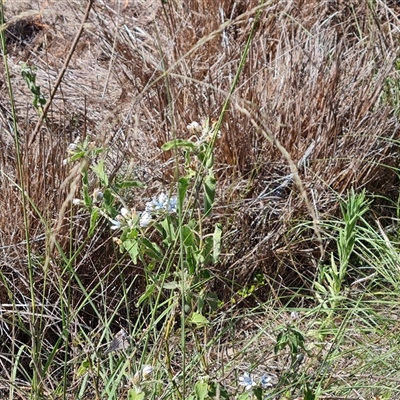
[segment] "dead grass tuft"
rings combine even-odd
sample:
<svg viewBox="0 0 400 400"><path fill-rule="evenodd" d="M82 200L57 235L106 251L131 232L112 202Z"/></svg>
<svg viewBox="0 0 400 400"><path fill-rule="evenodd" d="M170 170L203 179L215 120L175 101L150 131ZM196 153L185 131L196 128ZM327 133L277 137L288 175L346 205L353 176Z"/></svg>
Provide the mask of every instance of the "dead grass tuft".
<svg viewBox="0 0 400 400"><path fill-rule="evenodd" d="M319 219L336 214L338 206L337 198L352 187L383 196L392 196L398 178L391 168L397 166L399 136L398 103L394 100L398 75L396 66L399 21L394 6L363 1L269 1L260 7L258 1L169 1L163 7L159 1L113 1L97 0L48 114L32 146L26 146L39 118L32 104L30 93L21 77L19 63L24 60L37 68L37 79L44 94L48 98L83 16L84 8L79 1L48 1L39 11L41 19L21 19L9 26L11 50L9 55L27 192L46 222L47 231L33 208L29 207L30 233L34 252L45 257L37 265L63 270L61 260L48 252L52 229L68 255L84 243L85 255L75 260L74 270L92 288L108 274L112 283L122 268L127 282L140 272L125 260L115 261L120 257L109 237L108 228L87 242L88 216L75 214L66 201L79 196L79 170L70 170L62 163L68 146L77 135L90 136L96 144L112 149L108 160L111 176L130 173L148 185L147 190L132 197L130 206L140 209L143 200L174 184L173 161L159 147L174 137L190 137L186 127L190 122L218 118L236 72L257 11L260 18L249 56L225 117L216 148L218 200L212 219L222 221L225 233L224 256L215 272L225 282L233 279L239 287L251 281L256 272L268 277L268 294L291 286L308 285L320 254L314 230L296 230L297 222L312 219L304 201L304 193ZM21 288L14 301L23 302L28 287L15 283L25 275L25 248L18 176L6 84L0 84L0 132L1 204L0 217L1 257L8 266L3 272L8 283ZM30 9L29 2L6 2L6 14L9 19ZM279 149L278 143L286 149L306 192L296 185L288 160ZM44 278L44 271L38 268L37 282ZM113 304L118 304L117 294L112 293ZM76 302L82 295L76 285ZM232 295L224 285L226 299ZM4 79L4 68L1 64L0 71Z"/></svg>

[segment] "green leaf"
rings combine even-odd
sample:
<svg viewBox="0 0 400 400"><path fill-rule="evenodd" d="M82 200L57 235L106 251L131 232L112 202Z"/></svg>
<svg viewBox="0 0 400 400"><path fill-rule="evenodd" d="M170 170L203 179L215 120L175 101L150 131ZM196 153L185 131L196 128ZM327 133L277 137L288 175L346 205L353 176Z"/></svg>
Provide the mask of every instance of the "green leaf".
<svg viewBox="0 0 400 400"><path fill-rule="evenodd" d="M193 236L192 228L187 225L183 225L181 229L182 229L183 244L186 248L189 247L194 247L195 245L194 234Z"/></svg>
<svg viewBox="0 0 400 400"><path fill-rule="evenodd" d="M93 235L97 226L97 222L99 218L100 212L101 211L97 208L94 208L91 213L90 220L90 224L88 232L88 235L90 238L94 236Z"/></svg>
<svg viewBox="0 0 400 400"><path fill-rule="evenodd" d="M155 226L158 231L162 234L163 238L163 243L169 246L174 243L174 242L176 238L176 232L174 227L171 223L169 218L165 218L165 219L161 221L157 224Z"/></svg>
<svg viewBox="0 0 400 400"><path fill-rule="evenodd" d="M222 225L219 223L217 223L214 230L213 237L213 259L214 263L217 263L220 255L221 253L222 230Z"/></svg>
<svg viewBox="0 0 400 400"><path fill-rule="evenodd" d="M317 400L317 397L315 393L314 393L312 389L307 387L305 391L304 392L304 400Z"/></svg>
<svg viewBox="0 0 400 400"><path fill-rule="evenodd" d="M208 386L207 382L203 381L200 381L196 382L195 387L196 398L199 400L205 400L208 394Z"/></svg>
<svg viewBox="0 0 400 400"><path fill-rule="evenodd" d="M280 332L277 336L276 345L275 343L274 349L274 353L276 354L286 346L287 342L286 337L283 332Z"/></svg>
<svg viewBox="0 0 400 400"><path fill-rule="evenodd" d="M200 328L201 327L209 326L210 323L209 322L204 316L198 313L194 312L189 320L189 322L195 325Z"/></svg>
<svg viewBox="0 0 400 400"><path fill-rule="evenodd" d="M219 397L220 399L229 400L229 396L228 391L225 389L226 388L219 383L214 381L210 381L212 382L209 382L209 396L213 398L216 398L217 396L217 392L219 393Z"/></svg>
<svg viewBox="0 0 400 400"><path fill-rule="evenodd" d="M253 394L254 394L256 399L259 400L263 400L263 391L261 387L259 387L254 389L253 390Z"/></svg>
<svg viewBox="0 0 400 400"><path fill-rule="evenodd" d="M90 363L87 359L86 361L83 361L79 367L77 373L77 377L81 377L82 376L88 372L90 368Z"/></svg>
<svg viewBox="0 0 400 400"><path fill-rule="evenodd" d="M132 260L135 265L137 264L137 260L139 253L138 243L137 240L134 240L126 239L123 243L124 248L127 250Z"/></svg>
<svg viewBox="0 0 400 400"><path fill-rule="evenodd" d="M213 175L209 175L205 178L204 185L204 215L207 216L211 211L213 207L214 203L216 187L216 180L214 176Z"/></svg>
<svg viewBox="0 0 400 400"><path fill-rule="evenodd" d="M145 399L145 393L136 389L130 389L128 392L128 400L141 400Z"/></svg>
<svg viewBox="0 0 400 400"><path fill-rule="evenodd" d="M168 142L164 144L161 148L164 152L173 148L177 148L181 147L183 148L187 148L191 150L195 150L196 146L192 141L185 140L181 139L175 139L173 140Z"/></svg>
<svg viewBox="0 0 400 400"><path fill-rule="evenodd" d="M96 175L104 186L107 187L109 186L108 176L105 171L104 163L104 159L102 159L95 165L91 166L91 168Z"/></svg>
<svg viewBox="0 0 400 400"><path fill-rule="evenodd" d="M136 304L136 307L138 307L147 299L151 297L151 296L154 292L156 288L156 285L154 284L149 284L151 285L147 285L146 290L140 297Z"/></svg>
<svg viewBox="0 0 400 400"><path fill-rule="evenodd" d="M86 151L77 151L79 152L74 152L74 154L68 159L71 161L76 161L80 159L83 159L86 155Z"/></svg>
<svg viewBox="0 0 400 400"><path fill-rule="evenodd" d="M202 161L205 168L209 169L213 169L212 168L214 164L214 155L212 150L209 150L205 152L204 156Z"/></svg>
<svg viewBox="0 0 400 400"><path fill-rule="evenodd" d="M163 253L159 246L155 243L150 241L150 240L145 237L140 237L140 244L144 246L144 252L154 260L159 262L162 261L163 257Z"/></svg>
<svg viewBox="0 0 400 400"><path fill-rule="evenodd" d="M189 180L187 178L183 177L179 179L178 184L178 210L183 210L183 204L189 184Z"/></svg>
<svg viewBox="0 0 400 400"><path fill-rule="evenodd" d="M181 288L181 285L178 283L174 281L170 281L172 282L165 282L163 285L163 289L170 290L175 290Z"/></svg>
<svg viewBox="0 0 400 400"><path fill-rule="evenodd" d="M208 292L205 297L205 300L208 305L211 309L213 311L217 311L218 308L221 303L218 298L217 294L214 292Z"/></svg>

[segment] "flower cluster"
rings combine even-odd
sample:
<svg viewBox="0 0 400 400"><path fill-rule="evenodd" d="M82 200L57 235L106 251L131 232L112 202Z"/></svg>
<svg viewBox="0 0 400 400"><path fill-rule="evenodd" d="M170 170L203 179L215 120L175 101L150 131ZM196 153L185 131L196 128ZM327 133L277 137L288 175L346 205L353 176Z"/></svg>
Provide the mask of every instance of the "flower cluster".
<svg viewBox="0 0 400 400"><path fill-rule="evenodd" d="M128 397L130 399L146 399L150 398L150 391L148 387L147 389L147 384L151 382L152 375L154 371L154 367L150 365L144 365L140 370L136 372L132 379L133 387L129 390Z"/></svg>
<svg viewBox="0 0 400 400"><path fill-rule="evenodd" d="M245 372L243 376L239 377L239 385L244 386L246 391L248 391L255 387L260 387L264 389L269 388L273 385L272 384L271 382L272 378L268 375L264 374L258 379L254 376Z"/></svg>
<svg viewBox="0 0 400 400"><path fill-rule="evenodd" d="M144 365L142 369L141 370L136 372L133 378L133 381L135 385L137 385L141 383L150 379L152 374L154 370L154 367L150 365Z"/></svg>
<svg viewBox="0 0 400 400"><path fill-rule="evenodd" d="M151 201L146 203L145 210L142 212L137 214L124 208L122 208L119 215L114 219L116 220L111 220L112 225L111 229L117 229L123 226L133 227L137 222L138 217L139 219L139 227L147 227L151 221L152 217L155 213L165 211L169 213L176 213L177 209L177 196L169 197L164 193L161 193L158 197L154 197Z"/></svg>
<svg viewBox="0 0 400 400"><path fill-rule="evenodd" d="M148 225L151 220L151 216L154 212L161 211L166 211L169 213L176 213L177 209L177 197L175 196L169 198L165 193L161 193L158 197L153 197L152 201L146 203L145 210L141 215L140 222L139 221L140 226L144 227Z"/></svg>
<svg viewBox="0 0 400 400"><path fill-rule="evenodd" d="M206 119L199 124L198 122L194 121L190 123L187 127L187 129L190 133L196 137L200 136L201 137L197 139L197 145L199 145L205 143L209 143L212 141L214 133L214 129L215 123L213 123L210 127L209 121L210 120ZM220 131L219 130L216 137L220 137Z"/></svg>

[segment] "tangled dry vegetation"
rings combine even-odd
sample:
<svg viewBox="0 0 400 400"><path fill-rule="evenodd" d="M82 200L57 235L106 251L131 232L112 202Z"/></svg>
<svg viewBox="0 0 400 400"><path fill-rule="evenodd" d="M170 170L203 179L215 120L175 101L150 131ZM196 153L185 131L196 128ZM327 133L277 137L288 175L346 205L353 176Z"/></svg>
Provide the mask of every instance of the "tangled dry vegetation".
<svg viewBox="0 0 400 400"><path fill-rule="evenodd" d="M216 148L218 195L212 219L222 222L225 234L223 258L215 271L222 281L234 280L239 287L251 281L256 272L268 276L265 293L292 286L308 285L326 245L311 222L336 215L338 207L338 197L352 187L392 199L398 195L397 178L399 128L398 89L398 43L400 23L396 6L384 2L311 0L269 1L244 0L160 1L136 0L94 1L84 28L44 122L35 134L39 115L32 105L31 95L20 74L20 63L25 62L37 68L37 82L48 100L84 17L86 1L5 2L7 26L7 49L17 113L19 138L23 159L24 181L33 204L52 228L52 233L45 230L36 210L29 205L29 229L37 264L59 272L58 260L52 252L51 239L53 233L66 250L79 245L85 238L88 221L80 216L71 220L69 210L71 199L79 196L79 173L62 164L67 147L78 136L90 136L97 146L111 148L108 161L110 177L129 174L147 184L147 188L133 193L130 206L142 208L144 200L174 185L174 157L160 150L161 145L174 137L189 138L187 124L207 118L217 120L230 89L254 21L260 12L249 55L225 116ZM24 303L27 287L24 233L16 158L5 72L2 64L0 129L1 203L0 218L1 262L4 279L15 289L15 301ZM125 257L117 263L118 254L107 227L86 245L84 255L77 259L75 268L89 287L107 274L117 276L121 271L127 280L140 273ZM294 229L301 220L311 221L308 230ZM8 293L2 284L0 302L9 303ZM38 267L36 281L40 292L43 273ZM68 235L71 221L74 225L73 241ZM49 300L57 293L47 286ZM233 285L223 285L227 292Z"/></svg>
<svg viewBox="0 0 400 400"><path fill-rule="evenodd" d="M4 64L0 64L0 258L1 264L0 303L21 307L21 325L29 326L30 293L20 183L23 178L31 202L27 206L37 299L50 318L61 322L60 290L66 277L56 242L68 256L83 246L72 266L86 292L77 284L69 282L69 297L79 320L85 327L98 327L99 321L91 306L78 306L88 292L101 310L105 303L107 312L124 317L135 315L134 305L144 289L141 268L119 253L107 223L93 238L87 239L89 216L77 214L70 201L80 195L81 171L63 163L69 145L78 136L89 137L97 146L109 149L107 162L110 178L125 177L142 181L147 188L132 190L128 206L142 210L145 201L176 184L175 155L160 150L162 144L174 138L189 138L188 124L206 119L217 120L235 79L247 41L251 48L226 112L216 146L217 201L209 222L221 222L224 233L221 262L213 267L221 300L229 299L258 273L265 277L256 294L261 300L294 287L310 288L317 265L330 244L315 222L337 216L339 198L352 187L378 196L374 206L384 226L385 217L397 212L389 207L398 198L399 84L398 40L400 23L397 2L355 0L351 1L307 0L219 0L184 1L128 0L107 1L55 0L41 1L21 0L5 2L7 47L24 175L19 177L12 114ZM36 67L37 81L47 100L55 93L44 121L32 104L32 96L21 75L21 62ZM49 323L44 334L49 354L60 335L60 331ZM133 279L136 283L128 294L130 310L121 306L120 281L129 286ZM14 331L19 343L29 343L28 328ZM86 22L84 18L86 5L92 5ZM29 368L29 357L21 363ZM58 80L65 65L65 74Z"/></svg>

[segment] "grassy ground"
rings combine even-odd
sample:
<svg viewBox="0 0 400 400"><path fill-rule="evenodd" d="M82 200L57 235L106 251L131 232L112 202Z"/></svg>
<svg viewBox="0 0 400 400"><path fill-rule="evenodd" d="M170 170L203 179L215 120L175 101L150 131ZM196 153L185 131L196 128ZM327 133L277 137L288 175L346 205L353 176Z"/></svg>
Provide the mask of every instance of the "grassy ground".
<svg viewBox="0 0 400 400"><path fill-rule="evenodd" d="M396 2L377 0L327 1L102 0L14 1L1 1L0 130L0 398L9 399L222 399L400 399L399 348L399 194L398 165L399 143L399 7Z"/></svg>

